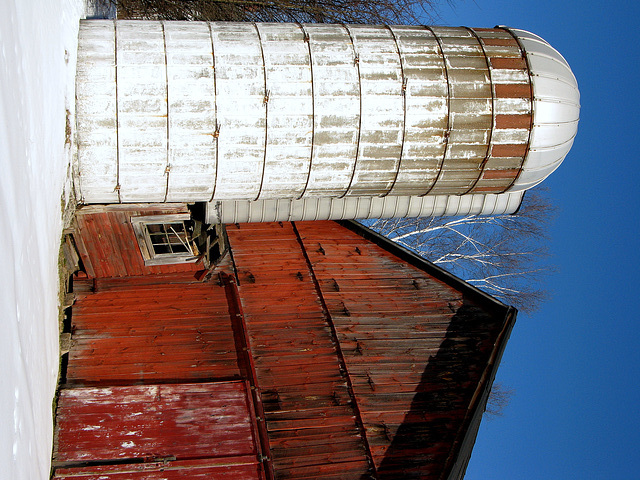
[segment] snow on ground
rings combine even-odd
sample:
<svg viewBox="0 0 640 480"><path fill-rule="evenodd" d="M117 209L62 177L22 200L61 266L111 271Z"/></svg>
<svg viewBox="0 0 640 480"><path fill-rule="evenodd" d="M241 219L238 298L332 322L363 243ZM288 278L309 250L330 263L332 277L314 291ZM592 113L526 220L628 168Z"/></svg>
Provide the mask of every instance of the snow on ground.
<svg viewBox="0 0 640 480"><path fill-rule="evenodd" d="M0 478L10 480L43 480L49 478L52 438L52 405L59 367L58 338L58 285L57 262L62 228L61 217L61 197L64 191L70 154L65 142L65 111L73 108L73 83L78 24L84 10L84 0L0 0L0 272L2 276L0 292L0 360L3 376L0 388Z"/></svg>

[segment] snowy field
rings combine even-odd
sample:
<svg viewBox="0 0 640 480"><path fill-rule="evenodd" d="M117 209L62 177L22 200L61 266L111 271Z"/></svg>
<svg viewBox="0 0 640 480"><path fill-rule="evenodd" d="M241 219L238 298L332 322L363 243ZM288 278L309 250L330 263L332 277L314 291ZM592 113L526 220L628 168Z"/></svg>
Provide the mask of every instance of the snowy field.
<svg viewBox="0 0 640 480"><path fill-rule="evenodd" d="M69 189L66 179L71 150L65 143L65 110L73 111L73 83L77 42L78 21L84 14L84 0L0 0L0 269L2 276L0 299L1 318L0 351L3 379L0 390L0 480L44 480L49 478L52 437L52 407L59 367L58 326L58 285L57 262L62 229L61 200Z"/></svg>

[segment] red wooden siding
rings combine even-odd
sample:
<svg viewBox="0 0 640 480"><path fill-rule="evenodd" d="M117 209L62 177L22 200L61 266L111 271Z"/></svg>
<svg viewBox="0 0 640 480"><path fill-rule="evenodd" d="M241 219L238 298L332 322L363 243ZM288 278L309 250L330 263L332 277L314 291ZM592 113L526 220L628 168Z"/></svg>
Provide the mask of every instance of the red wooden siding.
<svg viewBox="0 0 640 480"><path fill-rule="evenodd" d="M245 224L227 229L238 274L240 295L264 407L273 465L278 479L361 479L369 470L366 452L334 343L306 262L291 223Z"/></svg>
<svg viewBox="0 0 640 480"><path fill-rule="evenodd" d="M227 230L233 259L222 263L209 281L197 282L192 270L172 271L176 266L139 269L136 239L117 226L130 211L119 208L79 218L87 265L94 265L95 273L73 283L77 299L72 311L72 340L64 387L61 391L54 461L58 464L55 478L120 480L142 478L154 480L192 478L247 480L273 474L276 479L352 480L377 479L446 478L474 412L505 325L507 308L383 241L365 239L363 231L333 222L313 222L228 225Z"/></svg>
<svg viewBox="0 0 640 480"><path fill-rule="evenodd" d="M247 470L248 458L257 464L256 439L253 432L251 406L248 400L245 381L233 382L66 389L61 391L58 404L56 438L53 457L54 464L62 464L122 460L134 464L135 460L164 459L168 461L177 460L224 458L232 459L230 465L238 461L232 457L244 457L237 468ZM259 478L256 467L248 463L254 475L245 478ZM133 468L124 463L118 466L121 473ZM104 466L97 476L104 479Z"/></svg>
<svg viewBox="0 0 640 480"><path fill-rule="evenodd" d="M168 273L193 272L203 268L201 264L191 263L156 266L145 266L143 258L140 252L130 219L137 216L175 214L189 212L185 204L168 205L143 206L127 205L102 207L92 206L82 208L76 213L77 231L74 236L87 273L91 277L120 277Z"/></svg>
<svg viewBox="0 0 640 480"><path fill-rule="evenodd" d="M132 277L132 278L93 282L89 280L75 282L77 290L98 289L95 293L83 294L74 305L72 318L73 332L67 371L67 385L121 385L145 383L158 383L240 378L233 330L224 289L216 283L180 283L181 277L163 277L163 283L157 284L150 277Z"/></svg>
<svg viewBox="0 0 640 480"><path fill-rule="evenodd" d="M503 319L494 319L473 305L458 291L335 223L305 222L297 225L336 329L379 478L398 479L440 479L493 348L493 342L503 326Z"/></svg>
<svg viewBox="0 0 640 480"><path fill-rule="evenodd" d="M259 480L264 478L259 465L253 457L246 456L244 457L227 457L216 459L206 459L179 461L164 461L139 464L119 465L109 465L78 468L58 468L53 476L53 480Z"/></svg>

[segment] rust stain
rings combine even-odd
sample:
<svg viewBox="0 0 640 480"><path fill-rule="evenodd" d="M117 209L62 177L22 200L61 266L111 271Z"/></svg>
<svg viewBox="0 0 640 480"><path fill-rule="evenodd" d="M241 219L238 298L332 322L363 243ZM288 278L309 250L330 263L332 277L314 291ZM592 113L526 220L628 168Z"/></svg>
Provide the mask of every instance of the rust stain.
<svg viewBox="0 0 640 480"><path fill-rule="evenodd" d="M526 70L527 68L526 62L524 58L513 58L509 57L507 58L497 57L493 57L489 59L492 68L499 69L517 69Z"/></svg>
<svg viewBox="0 0 640 480"><path fill-rule="evenodd" d="M501 98L531 98L531 86L528 84L496 84L494 85L496 97Z"/></svg>
<svg viewBox="0 0 640 480"><path fill-rule="evenodd" d="M527 144L493 144L491 151L491 157L522 157L526 154L527 148Z"/></svg>
<svg viewBox="0 0 640 480"><path fill-rule="evenodd" d="M530 128L531 124L531 114L497 114L495 120L495 128L500 129L507 129L511 128L520 129L526 129Z"/></svg>
<svg viewBox="0 0 640 480"><path fill-rule="evenodd" d="M502 170L486 170L483 175L483 179L512 179L516 177L519 173L519 169L506 169Z"/></svg>

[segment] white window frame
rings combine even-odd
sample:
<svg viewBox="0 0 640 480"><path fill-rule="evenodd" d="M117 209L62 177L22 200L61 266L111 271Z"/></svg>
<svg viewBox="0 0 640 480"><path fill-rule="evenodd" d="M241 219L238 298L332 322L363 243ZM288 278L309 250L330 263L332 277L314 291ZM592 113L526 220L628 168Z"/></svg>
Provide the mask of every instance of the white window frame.
<svg viewBox="0 0 640 480"><path fill-rule="evenodd" d="M188 212L183 214L157 215L131 217L131 221L134 231L144 262L145 266L166 265L188 263L194 263L198 261L199 257L197 252L195 251L184 222L192 218ZM153 244L148 228L152 224L161 224L165 225L176 224L181 224L184 231L187 235L187 241L184 245L190 252L168 253L156 253Z"/></svg>

